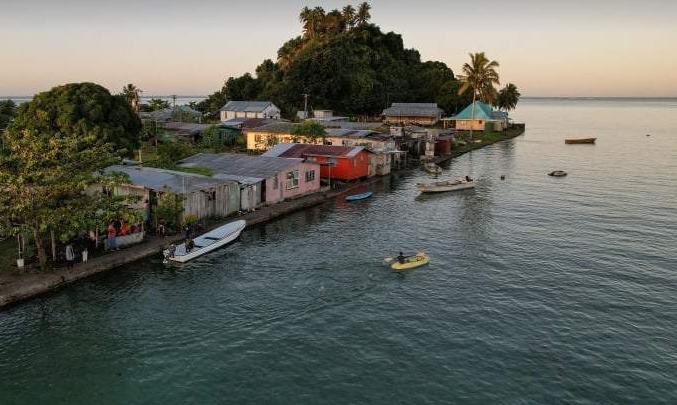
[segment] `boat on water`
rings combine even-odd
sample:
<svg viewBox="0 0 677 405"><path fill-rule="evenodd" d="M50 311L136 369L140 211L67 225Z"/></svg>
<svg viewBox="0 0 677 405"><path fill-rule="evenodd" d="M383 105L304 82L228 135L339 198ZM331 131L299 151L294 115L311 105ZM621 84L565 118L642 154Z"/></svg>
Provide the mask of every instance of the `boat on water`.
<svg viewBox="0 0 677 405"><path fill-rule="evenodd" d="M567 176L567 172L566 172L562 170L556 170L551 172L547 175L554 177L563 177Z"/></svg>
<svg viewBox="0 0 677 405"><path fill-rule="evenodd" d="M443 169L436 164L431 162L432 163L426 163L423 167L425 171L431 174L438 175L442 173Z"/></svg>
<svg viewBox="0 0 677 405"><path fill-rule="evenodd" d="M226 245L237 239L246 225L245 220L238 220L219 227L192 240L192 244L188 241L171 247L163 252L166 260L182 263L184 263L213 251Z"/></svg>
<svg viewBox="0 0 677 405"><path fill-rule="evenodd" d="M475 181L471 179L460 179L456 180L441 181L428 183L419 183L416 185L420 192L425 193L436 193L456 191L460 190L471 189L475 187Z"/></svg>
<svg viewBox="0 0 677 405"><path fill-rule="evenodd" d="M366 192L364 193L363 193L352 195L346 197L345 200L350 202L353 201L357 201L369 198L373 195L373 192Z"/></svg>
<svg viewBox="0 0 677 405"><path fill-rule="evenodd" d="M401 261L396 258L394 259L390 259L390 267L394 270L398 271L412 269L425 265L429 263L429 258L425 252L419 252L415 255L406 257Z"/></svg>
<svg viewBox="0 0 677 405"><path fill-rule="evenodd" d="M577 139L565 139L565 144L595 144L596 138L579 138Z"/></svg>

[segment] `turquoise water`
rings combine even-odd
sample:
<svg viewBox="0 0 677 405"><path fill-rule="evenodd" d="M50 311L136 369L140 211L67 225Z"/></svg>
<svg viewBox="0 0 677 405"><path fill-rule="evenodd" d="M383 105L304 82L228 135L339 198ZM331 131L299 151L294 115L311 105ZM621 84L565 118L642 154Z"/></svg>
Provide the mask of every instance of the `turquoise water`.
<svg viewBox="0 0 677 405"><path fill-rule="evenodd" d="M240 242L182 267L164 267L159 257L145 260L0 313L0 403L106 404L225 403L403 403L553 403L600 404L677 403L677 101L525 100L514 115L529 124L525 136L459 157L446 168L449 175L470 175L480 180L476 191L419 198L414 184L427 178L422 172L401 175L372 188L372 199L348 204L340 199L245 232ZM423 247L432 257L430 266L396 275L380 264L384 255ZM564 137L598 137L597 145L564 146ZM567 178L552 178L545 175L556 168L569 171Z"/></svg>

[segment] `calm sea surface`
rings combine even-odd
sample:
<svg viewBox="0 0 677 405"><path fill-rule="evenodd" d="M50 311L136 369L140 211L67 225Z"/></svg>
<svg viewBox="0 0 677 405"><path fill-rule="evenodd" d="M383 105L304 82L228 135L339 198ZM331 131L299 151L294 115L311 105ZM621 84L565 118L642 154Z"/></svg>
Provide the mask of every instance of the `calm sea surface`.
<svg viewBox="0 0 677 405"><path fill-rule="evenodd" d="M401 175L373 188L375 197L350 205L340 199L245 232L240 242L182 267L164 267L159 257L140 262L0 313L0 404L70 404L265 403L398 404L449 403L531 403L621 404L677 403L677 101L524 100L513 116L528 123L526 135L463 156L450 163L446 175L470 175L479 179L477 190L419 199L414 184L427 178L422 172ZM384 255L424 248L433 259L428 267L395 275L380 263ZM597 145L564 146L564 137L598 137ZM567 178L551 178L545 174L557 168L569 171Z"/></svg>

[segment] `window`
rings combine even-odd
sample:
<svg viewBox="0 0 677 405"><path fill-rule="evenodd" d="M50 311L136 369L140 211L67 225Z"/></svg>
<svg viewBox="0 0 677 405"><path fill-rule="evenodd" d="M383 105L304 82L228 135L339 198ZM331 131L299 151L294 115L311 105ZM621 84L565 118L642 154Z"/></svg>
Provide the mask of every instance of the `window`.
<svg viewBox="0 0 677 405"><path fill-rule="evenodd" d="M313 170L309 171L307 171L305 172L306 182L311 182L315 180L315 171Z"/></svg>
<svg viewBox="0 0 677 405"><path fill-rule="evenodd" d="M256 134L255 137L255 142L260 143L264 142L264 136L260 134Z"/></svg>
<svg viewBox="0 0 677 405"><path fill-rule="evenodd" d="M276 174L275 177L273 179L273 189L276 190L278 189L278 185L279 181L278 182L278 177Z"/></svg>
<svg viewBox="0 0 677 405"><path fill-rule="evenodd" d="M293 189L298 187L299 185L299 171L297 170L293 170L295 171L288 172L287 175L286 189Z"/></svg>

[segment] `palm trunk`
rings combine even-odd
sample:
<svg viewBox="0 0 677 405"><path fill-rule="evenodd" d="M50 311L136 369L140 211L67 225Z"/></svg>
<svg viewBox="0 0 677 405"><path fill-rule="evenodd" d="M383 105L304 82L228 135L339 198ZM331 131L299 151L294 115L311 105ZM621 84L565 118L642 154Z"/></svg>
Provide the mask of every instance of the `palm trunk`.
<svg viewBox="0 0 677 405"><path fill-rule="evenodd" d="M476 99L476 92L474 92L473 95L473 100L471 116L471 120L470 137L471 143L473 140L473 133L474 119Z"/></svg>

